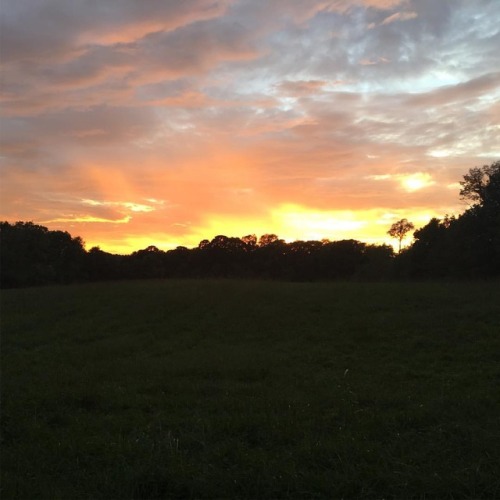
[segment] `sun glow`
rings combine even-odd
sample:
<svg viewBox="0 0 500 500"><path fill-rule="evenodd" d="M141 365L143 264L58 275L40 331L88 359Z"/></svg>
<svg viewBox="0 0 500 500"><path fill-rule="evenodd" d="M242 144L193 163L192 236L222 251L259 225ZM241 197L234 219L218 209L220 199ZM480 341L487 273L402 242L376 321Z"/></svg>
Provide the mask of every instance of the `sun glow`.
<svg viewBox="0 0 500 500"><path fill-rule="evenodd" d="M400 180L401 184L406 191L411 192L416 191L430 186L435 183L429 173L422 173L418 172L413 174L407 175L401 175Z"/></svg>
<svg viewBox="0 0 500 500"><path fill-rule="evenodd" d="M435 182L430 174L421 172L417 172L410 174L388 174L370 175L365 178L375 181L395 181L399 183L402 188L408 192L412 192L417 191L435 184Z"/></svg>
<svg viewBox="0 0 500 500"><path fill-rule="evenodd" d="M281 228L283 238L289 241L299 239L312 240L316 240L324 238L338 238L337 234L342 238L355 238L354 234L360 234L362 228L366 226L367 221L359 218L358 213L351 211L319 211L306 208L299 205L291 204L286 204L279 207L271 213L276 225Z"/></svg>

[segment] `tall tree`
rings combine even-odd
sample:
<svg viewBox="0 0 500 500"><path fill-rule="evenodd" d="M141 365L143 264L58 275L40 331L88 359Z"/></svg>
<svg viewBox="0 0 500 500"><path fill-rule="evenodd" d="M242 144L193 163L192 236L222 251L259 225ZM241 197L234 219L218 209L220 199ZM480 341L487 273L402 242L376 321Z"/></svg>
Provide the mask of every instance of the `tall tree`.
<svg viewBox="0 0 500 500"><path fill-rule="evenodd" d="M414 228L414 224L410 222L405 218L398 221L392 225L388 232L390 236L398 240L399 244L399 253L401 252L401 248L402 242L408 232L412 231Z"/></svg>
<svg viewBox="0 0 500 500"><path fill-rule="evenodd" d="M498 207L500 204L500 160L490 165L485 165L482 167L474 167L469 170L468 174L464 175L464 180L459 183L462 187L460 193L461 199L472 202L472 204L484 206L493 203Z"/></svg>

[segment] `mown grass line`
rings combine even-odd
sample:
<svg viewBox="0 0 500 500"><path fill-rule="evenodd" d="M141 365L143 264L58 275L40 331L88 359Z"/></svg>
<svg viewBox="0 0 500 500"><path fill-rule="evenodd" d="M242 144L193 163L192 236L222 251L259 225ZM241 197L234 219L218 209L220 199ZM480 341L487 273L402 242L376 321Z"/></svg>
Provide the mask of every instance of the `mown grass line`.
<svg viewBox="0 0 500 500"><path fill-rule="evenodd" d="M379 283L296 283L188 280L131 282L2 291L2 498L494 498L500 496L500 288L497 283Z"/></svg>

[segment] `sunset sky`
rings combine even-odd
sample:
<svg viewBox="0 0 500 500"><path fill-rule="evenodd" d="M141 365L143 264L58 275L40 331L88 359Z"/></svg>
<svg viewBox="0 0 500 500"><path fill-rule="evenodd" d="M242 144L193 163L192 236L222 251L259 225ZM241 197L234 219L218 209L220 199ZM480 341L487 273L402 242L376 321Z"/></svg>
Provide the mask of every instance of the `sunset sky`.
<svg viewBox="0 0 500 500"><path fill-rule="evenodd" d="M470 167L486 165L500 158L500 0L118 0L96 2L88 0L3 0L1 7L1 155L0 220L30 221L84 238L87 248L98 245L109 252L126 253L153 245L165 250L181 245L193 247L206 237L274 233L286 240L352 238L374 243L391 242L386 232L392 223L405 216L420 228L432 217L461 213L468 206L459 200L459 182Z"/></svg>

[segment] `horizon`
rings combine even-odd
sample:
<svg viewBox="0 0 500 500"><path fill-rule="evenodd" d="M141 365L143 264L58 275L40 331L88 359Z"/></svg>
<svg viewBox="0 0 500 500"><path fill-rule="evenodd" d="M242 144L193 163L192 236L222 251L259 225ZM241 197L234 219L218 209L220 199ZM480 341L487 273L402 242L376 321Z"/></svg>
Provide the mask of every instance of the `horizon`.
<svg viewBox="0 0 500 500"><path fill-rule="evenodd" d="M152 245L164 251L181 246L191 248L218 235L241 238L246 234L275 234L284 241L353 239L370 244L396 245L387 232L395 221L406 218L420 228L434 218L460 214L468 207L459 198L460 182L469 169L491 163L500 157L500 52L500 3L495 0L424 2L416 0L323 0L262 3L249 0L193 0L148 4L117 0L112 10L103 5L72 4L58 0L42 0L36 6L10 1L0 10L2 49L2 104L0 221L28 221L83 238L87 249L97 246L107 252L126 255Z"/></svg>
<svg viewBox="0 0 500 500"><path fill-rule="evenodd" d="M351 238L327 239L328 238L312 239L307 239L301 240L299 239L287 240L274 233L268 233L258 234L248 233L244 235L224 234L219 234L209 238L204 238L194 245L187 247L184 245L170 246L167 248L160 248L153 244L147 245L143 247L134 249L127 253L116 253L105 249L102 245L98 244L90 246L81 236L63 228L57 229L51 229L46 226L39 224L32 220L24 221L0 221L1 223L6 222L13 226L17 224L33 224L44 228L50 231L60 231L68 233L73 238L81 238L84 250L88 252L94 248L96 248L107 253L111 253L116 255L127 256L142 250L145 250L152 246L156 247L159 251L166 251L175 250L180 247L184 247L190 250L197 249L204 240L210 242L219 236L224 236L228 238L235 238L243 241L248 236L254 236L256 239L256 245L260 246L259 241L262 236L276 236L279 241L283 241L287 245L292 243L303 242L320 242L324 244L331 243L337 243L343 241L356 241L367 245L382 246L390 246L397 254L399 244L397 238L391 236L391 243L373 243L365 241L355 237ZM411 244L407 242L412 239L413 232L421 228L416 228L409 231L408 235L404 236L402 248L403 249Z"/></svg>

